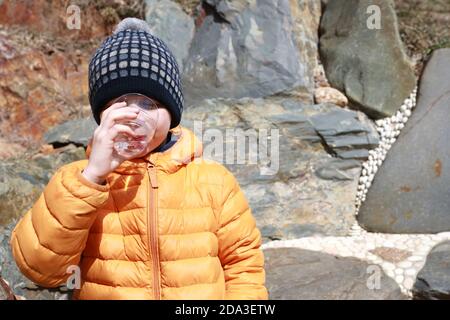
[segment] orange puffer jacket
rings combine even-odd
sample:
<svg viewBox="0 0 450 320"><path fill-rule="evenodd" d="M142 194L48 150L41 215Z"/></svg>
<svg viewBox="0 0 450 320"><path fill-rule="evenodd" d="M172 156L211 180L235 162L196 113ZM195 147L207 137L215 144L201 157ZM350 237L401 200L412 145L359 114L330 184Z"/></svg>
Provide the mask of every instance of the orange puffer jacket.
<svg viewBox="0 0 450 320"><path fill-rule="evenodd" d="M74 162L60 168L53 176L37 201L14 228L11 237L12 252L18 266L24 275L39 285L46 287L55 287L70 281L76 285L76 273L80 274L80 288L75 290L73 299L269 299L265 283L264 257L261 247L261 235L244 195L233 175L223 166L217 162L201 161L202 146L191 130L179 126L171 130L177 141L167 151L151 153L145 157L124 162L108 176L106 185L98 185L87 180L81 173L88 163L87 159ZM88 158L91 150L90 144L86 153Z"/></svg>

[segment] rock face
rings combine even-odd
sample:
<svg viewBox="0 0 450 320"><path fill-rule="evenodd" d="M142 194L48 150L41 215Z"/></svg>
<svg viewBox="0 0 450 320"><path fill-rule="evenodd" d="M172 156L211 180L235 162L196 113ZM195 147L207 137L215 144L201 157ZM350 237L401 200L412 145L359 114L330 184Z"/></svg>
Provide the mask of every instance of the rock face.
<svg viewBox="0 0 450 320"><path fill-rule="evenodd" d="M199 23L184 70L183 82L186 91L187 103L191 105L205 98L218 97L236 98L247 97L262 97L288 90L294 90L308 102L312 101L313 73L317 60L317 33L320 16L320 0L296 1L282 0L278 1L266 0L237 0L232 2L223 0L207 0L204 9L206 15Z"/></svg>
<svg viewBox="0 0 450 320"><path fill-rule="evenodd" d="M368 141L370 136L376 134L366 122L368 118L360 112L361 120L356 116L356 112L342 109L334 105L311 105L303 104L294 99L245 99L240 100L226 99L218 99L208 100L192 108L188 108L183 116L182 124L192 129L197 136L204 141L204 157L213 159L227 166L236 176L248 199L262 233L264 242L273 239L289 239L312 235L347 235L354 221L356 187L361 168L361 162L349 156L343 159L330 156L326 151L332 148L339 149L338 134L351 143L361 140ZM246 158L239 165L236 144L245 145ZM326 144L319 133L329 132L327 138L335 134L334 145L324 148ZM266 158L257 154L263 149L268 136L272 139L267 144ZM236 128L241 131L245 142L238 142ZM254 163L250 163L249 156L253 153L259 156ZM355 144L360 153L367 152L362 144ZM249 146L252 138L259 143L252 143L252 150ZM270 151L273 145L277 151L279 146L279 153ZM266 129L266 138L260 134Z"/></svg>
<svg viewBox="0 0 450 320"><path fill-rule="evenodd" d="M121 15L131 16L137 13L143 5L143 1L133 0L107 1L80 1L69 3L53 0L20 1L10 0L2 0L0 4L0 134L1 144L20 145L27 149L39 148L42 136L50 127L68 120L88 115L90 111L88 100L87 70L90 57L97 45L112 31L112 27L119 19ZM14 152L1 152L0 157L13 156ZM79 16L80 28L75 28L77 15Z"/></svg>
<svg viewBox="0 0 450 320"><path fill-rule="evenodd" d="M37 32L45 32L60 36L68 37L74 40L88 40L97 37L101 37L106 35L108 30L102 20L97 18L101 15L95 5L80 2L76 3L80 11L80 29L67 28L67 22L71 23L76 12L70 9L68 11L69 4L56 0L14 1L16 0L4 0L0 2L0 24L5 25L16 25L25 26Z"/></svg>
<svg viewBox="0 0 450 320"><path fill-rule="evenodd" d="M415 87L415 77L412 65L408 59L403 47L398 30L397 20L392 0L334 0L328 2L325 8L320 27L320 53L328 79L332 86L343 92L349 99L352 105L362 110L373 118L392 116Z"/></svg>
<svg viewBox="0 0 450 320"><path fill-rule="evenodd" d="M52 126L70 117L81 104L87 103L87 58L78 57L72 52L64 54L60 52L46 53L30 44L29 48L22 48L17 39L13 39L3 36L0 32L0 63L2 67L0 74L0 135L6 138L6 142L13 143L19 143L25 147L34 147L35 143L41 139L43 134Z"/></svg>
<svg viewBox="0 0 450 320"><path fill-rule="evenodd" d="M57 148L62 145L73 144L78 146L82 146L87 147L88 141L92 137L94 130L98 127L92 116L88 118L78 119L65 122L49 130L44 136L44 141L48 144L52 144Z"/></svg>
<svg viewBox="0 0 450 320"><path fill-rule="evenodd" d="M8 224L11 220L21 216L37 199L42 190L53 174L55 170L64 164L85 158L84 148L81 147L77 148L73 145L70 145L51 155L39 155L31 159L17 159L10 161L4 161L0 162L0 226Z"/></svg>
<svg viewBox="0 0 450 320"><path fill-rule="evenodd" d="M175 56L181 70L183 70L183 64L188 55L189 49L194 35L195 27L193 18L192 18L183 11L180 5L169 0L146 0L146 14L145 18L155 35L161 38L168 46Z"/></svg>
<svg viewBox="0 0 450 320"><path fill-rule="evenodd" d="M414 299L435 300L450 300L450 241L449 241L438 244L429 254L425 265L418 275L413 289L413 295Z"/></svg>
<svg viewBox="0 0 450 320"><path fill-rule="evenodd" d="M24 147L19 144L11 143L6 140L7 139L1 139L0 137L0 159L5 159L14 157L18 156L23 153L24 153L25 149Z"/></svg>
<svg viewBox="0 0 450 320"><path fill-rule="evenodd" d="M435 233L450 230L450 198L448 194L448 181L450 181L450 155L448 151L448 143L450 139L450 127L447 122L450 117L450 90L448 85L449 81L450 49L441 49L434 52L426 67L421 79L419 91L419 97L416 108L389 152L383 164L378 170L372 185L367 194L367 200L362 204L358 217L360 224L368 231L392 233Z"/></svg>
<svg viewBox="0 0 450 320"><path fill-rule="evenodd" d="M266 277L266 285L269 292L269 298L273 300L350 300L402 300L407 298L401 292L395 281L385 275L381 268L372 266L358 259L339 257L323 253L293 248L270 248L264 250Z"/></svg>

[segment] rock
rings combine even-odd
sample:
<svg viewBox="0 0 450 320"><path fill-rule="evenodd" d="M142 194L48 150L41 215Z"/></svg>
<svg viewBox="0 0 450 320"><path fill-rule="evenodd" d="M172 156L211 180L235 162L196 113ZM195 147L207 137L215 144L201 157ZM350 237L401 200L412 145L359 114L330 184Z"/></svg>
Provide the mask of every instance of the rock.
<svg viewBox="0 0 450 320"><path fill-rule="evenodd" d="M410 251L400 249L396 248L386 247L378 247L376 248L368 251L391 263L399 263L405 260L411 256L412 256L412 252Z"/></svg>
<svg viewBox="0 0 450 320"><path fill-rule="evenodd" d="M36 144L40 144L40 140L45 132L51 127L73 117L73 112L82 104L87 101L88 93L87 80L87 67L88 59L76 57L70 52L55 52L50 55L42 52L40 48L36 48L31 43L29 48L22 48L17 39L5 38L0 32L0 48L2 43L15 48L15 51L8 52L8 54L0 54L0 62L2 69L0 76L0 136L5 137L5 143L20 144L26 148L34 148Z"/></svg>
<svg viewBox="0 0 450 320"><path fill-rule="evenodd" d="M314 68L317 63L317 33L320 16L320 0L297 1L281 0L275 2L271 0L237 0L232 2L223 0L207 0L204 5L205 17L200 20L184 70L183 82L187 105L194 105L205 98L220 97L234 98L251 97L262 97L282 92L289 91L303 97L303 101L312 102Z"/></svg>
<svg viewBox="0 0 450 320"><path fill-rule="evenodd" d="M314 78L315 88L324 87L330 87L330 85L327 78L326 77L325 71L323 67L323 64L319 61L314 70ZM347 101L348 103L348 98Z"/></svg>
<svg viewBox="0 0 450 320"><path fill-rule="evenodd" d="M35 202L56 169L65 164L71 162L85 158L84 148L80 147L78 148L73 145L69 145L64 151L50 155L37 155L31 159L26 158L7 160L0 162L0 226L5 225L13 219L22 215Z"/></svg>
<svg viewBox="0 0 450 320"><path fill-rule="evenodd" d="M0 276L0 301L3 300L13 300L15 299L14 294L11 289L8 281L4 279Z"/></svg>
<svg viewBox="0 0 450 320"><path fill-rule="evenodd" d="M146 12L145 19L150 26L153 33L164 41L175 56L180 69L183 70L183 64L188 55L190 46L194 35L195 27L193 18L186 14L178 3L173 2L169 0L145 0L146 8Z"/></svg>
<svg viewBox="0 0 450 320"><path fill-rule="evenodd" d="M266 286L269 292L270 299L275 300L392 300L405 300L406 298L394 280L385 275L381 267L364 262L354 258L344 258L324 253L294 248L269 248L264 250L266 278Z"/></svg>
<svg viewBox="0 0 450 320"><path fill-rule="evenodd" d="M335 0L329 2L325 7L320 27L320 53L328 79L331 85L345 94L349 99L351 105L360 109L370 116L376 119L393 115L414 88L416 81L412 64L407 57L400 38L393 0ZM379 15L380 25L376 26L377 12L373 8L374 4L380 9Z"/></svg>
<svg viewBox="0 0 450 320"><path fill-rule="evenodd" d="M68 121L61 124L50 129L44 136L44 140L47 144L51 144L56 147L72 143L78 146L82 146L87 147L88 141L92 136L94 131L98 126L92 116L88 118L86 118Z"/></svg>
<svg viewBox="0 0 450 320"><path fill-rule="evenodd" d="M67 26L75 26L74 22L76 18L77 12L71 8L68 11L69 4L56 0L45 0L25 1L5 0L0 3L0 25L14 25L23 26L38 32L48 33L57 36L62 36L71 39L72 41L81 40L88 40L102 37L107 35L108 29L105 22L100 13L100 8L94 4L83 3L78 3L80 28L70 28Z"/></svg>
<svg viewBox="0 0 450 320"><path fill-rule="evenodd" d="M333 158L326 162L322 165L316 169L316 174L319 178L327 180L353 180L353 176L348 174L347 170L353 169L361 167L361 162L356 160L351 160L341 161L343 160Z"/></svg>
<svg viewBox="0 0 450 320"><path fill-rule="evenodd" d="M421 300L450 300L450 241L446 241L435 246L428 255L424 266L417 275L417 278L412 291L414 299Z"/></svg>
<svg viewBox="0 0 450 320"><path fill-rule="evenodd" d="M21 154L25 152L25 148L21 145L17 143L10 143L5 140L6 139L0 138L0 159L6 159L14 157L18 157Z"/></svg>
<svg viewBox="0 0 450 320"><path fill-rule="evenodd" d="M448 70L450 63L450 49L439 49L433 53L427 65L421 78L417 104L414 111L389 152L382 166L379 168L371 187L368 191L366 200L361 206L358 216L359 223L367 230L375 232L398 233L436 233L450 230L450 198L448 194L448 182L450 178L450 155L448 151L448 141L450 141L450 129L448 122L450 115L450 93L448 85L450 80Z"/></svg>
<svg viewBox="0 0 450 320"><path fill-rule="evenodd" d="M347 106L348 102L348 98L339 91L333 88L329 87L318 87L314 92L314 94L315 102L319 104L322 103L330 103L343 107Z"/></svg>
<svg viewBox="0 0 450 320"><path fill-rule="evenodd" d="M379 141L379 137L375 126L363 113L342 109L337 109L327 113L321 113L312 117L311 118L314 128L322 138L328 149L334 154L343 159L367 159L369 155L368 151L378 145Z"/></svg>
<svg viewBox="0 0 450 320"><path fill-rule="evenodd" d="M340 121L328 120L328 130L347 133L349 142L352 135L359 136L368 126L356 116L354 111L345 110L332 104L318 105L304 104L295 99L274 97L264 99L209 99L186 110L183 116L182 124L191 129L204 142L204 156L222 163L234 173L247 197L263 236L263 242L275 239L290 239L315 235L347 235L355 222L354 211L358 179L361 171L361 162L353 159L343 159L331 157L325 148L312 120L321 115L333 117L335 112L347 113L346 121L353 121L347 128ZM259 146L245 144L246 161L241 164L237 163L237 128L244 133L240 136L250 142L251 137L260 141ZM267 139L259 135L267 129L267 137L272 138L267 145L268 150L275 146L273 153L264 153L261 148ZM250 151L257 153L260 151L269 156L257 158L256 164L248 162ZM327 120L316 121L319 125ZM227 129L230 135L226 137Z"/></svg>

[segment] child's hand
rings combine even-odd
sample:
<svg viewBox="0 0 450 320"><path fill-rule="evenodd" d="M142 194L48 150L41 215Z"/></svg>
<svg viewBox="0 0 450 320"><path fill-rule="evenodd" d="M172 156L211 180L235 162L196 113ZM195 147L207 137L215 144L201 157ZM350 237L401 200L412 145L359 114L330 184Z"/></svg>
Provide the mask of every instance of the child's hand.
<svg viewBox="0 0 450 320"><path fill-rule="evenodd" d="M94 132L91 152L87 166L82 173L87 179L95 183L103 184L107 175L120 165L121 163L127 159L117 155L114 150L114 138L120 133L126 133L135 138L135 133L127 125L117 124L114 121L128 119L135 119L139 112L139 107L126 107L126 102L120 102L112 105L103 112L100 125Z"/></svg>

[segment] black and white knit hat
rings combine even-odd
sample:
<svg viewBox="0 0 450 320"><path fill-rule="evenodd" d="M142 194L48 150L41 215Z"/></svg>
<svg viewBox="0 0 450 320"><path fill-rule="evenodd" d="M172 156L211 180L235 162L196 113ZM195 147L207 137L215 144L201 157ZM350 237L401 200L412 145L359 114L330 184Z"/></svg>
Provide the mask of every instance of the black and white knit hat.
<svg viewBox="0 0 450 320"><path fill-rule="evenodd" d="M171 129L180 123L184 102L179 69L176 59L162 40L151 34L151 30L145 21L134 18L126 18L120 22L111 36L107 38L97 50L91 60L89 66L89 99L95 121L100 125L100 114L108 102L126 93L140 93L158 101L171 112Z"/></svg>

